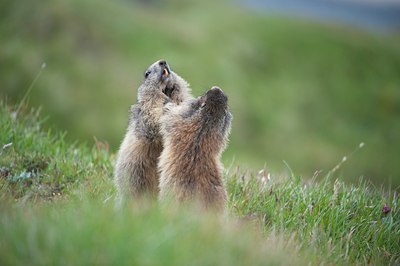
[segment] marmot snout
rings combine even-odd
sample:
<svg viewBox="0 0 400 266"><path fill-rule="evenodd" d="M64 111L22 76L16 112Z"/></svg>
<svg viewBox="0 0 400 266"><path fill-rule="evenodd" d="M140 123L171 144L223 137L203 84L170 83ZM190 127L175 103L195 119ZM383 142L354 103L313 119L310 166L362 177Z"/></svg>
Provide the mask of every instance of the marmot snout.
<svg viewBox="0 0 400 266"><path fill-rule="evenodd" d="M226 193L222 180L223 168L219 158L227 143L231 125L232 116L228 108L226 95L217 87L213 87L202 96L179 105L172 103L166 104L160 123L164 144L164 149L161 154L159 162L160 180L160 193L159 197L162 201L172 199L178 202L193 200L197 201L206 208L214 208L221 209L225 207Z"/></svg>

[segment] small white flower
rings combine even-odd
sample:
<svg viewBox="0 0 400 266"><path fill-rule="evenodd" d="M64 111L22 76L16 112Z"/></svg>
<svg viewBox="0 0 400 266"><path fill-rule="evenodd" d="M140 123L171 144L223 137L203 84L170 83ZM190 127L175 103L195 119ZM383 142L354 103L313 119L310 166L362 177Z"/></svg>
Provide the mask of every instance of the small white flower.
<svg viewBox="0 0 400 266"><path fill-rule="evenodd" d="M11 147L13 143L9 143L4 145L3 145L2 149L4 150L5 149Z"/></svg>

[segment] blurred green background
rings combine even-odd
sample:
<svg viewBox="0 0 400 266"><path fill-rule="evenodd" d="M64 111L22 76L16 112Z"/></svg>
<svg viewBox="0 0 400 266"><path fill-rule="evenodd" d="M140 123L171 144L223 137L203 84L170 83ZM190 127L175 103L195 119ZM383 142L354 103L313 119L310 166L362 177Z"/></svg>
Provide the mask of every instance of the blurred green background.
<svg viewBox="0 0 400 266"><path fill-rule="evenodd" d="M227 93L234 118L230 144L223 156L224 165L238 165L258 170L264 167L277 174L287 171L284 160L296 174L310 178L316 170L322 170L321 177L363 142L365 146L342 165L338 172L347 181L357 181L360 176L379 184L398 186L400 181L400 38L398 33L374 33L346 26L270 15L244 8L237 3L218 1L150 1L62 0L21 1L0 1L0 97L10 104L19 103L44 61L47 65L29 96L31 107L41 106L48 127L66 130L68 139L93 143L93 138L108 142L112 152L116 152L125 132L129 106L135 102L137 88L148 65L161 58L166 59L174 70L191 83L194 96L199 95L212 86L217 84Z"/></svg>

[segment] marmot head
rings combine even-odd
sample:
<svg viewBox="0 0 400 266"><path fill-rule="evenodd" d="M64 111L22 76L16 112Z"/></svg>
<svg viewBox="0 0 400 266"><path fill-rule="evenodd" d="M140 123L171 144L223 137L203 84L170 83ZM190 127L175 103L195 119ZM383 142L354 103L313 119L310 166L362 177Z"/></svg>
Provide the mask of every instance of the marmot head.
<svg viewBox="0 0 400 266"><path fill-rule="evenodd" d="M157 94L161 93L165 88L171 72L169 66L165 60L159 60L148 67L144 74L144 78L141 85L138 90L138 100L140 101L144 98L153 97Z"/></svg>
<svg viewBox="0 0 400 266"><path fill-rule="evenodd" d="M220 113L224 114L227 108L227 103L228 99L227 97L222 90L218 87L214 86L209 90L202 96L198 99L201 104L201 108L203 108L205 113L206 112L212 114L215 116L219 116Z"/></svg>
<svg viewBox="0 0 400 266"><path fill-rule="evenodd" d="M190 91L188 83L175 73L171 69L165 60L159 60L154 63L148 67L144 74L144 78L138 92L138 100L141 101L141 99L149 97L154 97L154 94L157 94L161 92L174 102L179 103L189 98L190 97L189 93Z"/></svg>
<svg viewBox="0 0 400 266"><path fill-rule="evenodd" d="M214 86L203 95L195 99L190 102L190 106L187 110L187 112L182 116L193 121L195 120L199 121L204 132L218 133L225 138L229 133L231 125L232 116L229 110L228 105L228 97L224 93L219 87Z"/></svg>

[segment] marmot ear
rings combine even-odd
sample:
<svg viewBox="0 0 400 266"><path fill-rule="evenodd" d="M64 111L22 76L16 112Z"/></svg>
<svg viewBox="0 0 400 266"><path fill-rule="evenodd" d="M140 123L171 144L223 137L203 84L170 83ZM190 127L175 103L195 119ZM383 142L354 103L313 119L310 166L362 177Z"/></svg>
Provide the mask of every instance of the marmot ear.
<svg viewBox="0 0 400 266"><path fill-rule="evenodd" d="M198 100L200 104L200 107L204 107L206 105L206 101L207 97L205 93L204 95L198 97Z"/></svg>

